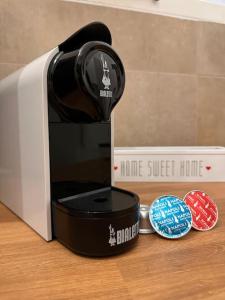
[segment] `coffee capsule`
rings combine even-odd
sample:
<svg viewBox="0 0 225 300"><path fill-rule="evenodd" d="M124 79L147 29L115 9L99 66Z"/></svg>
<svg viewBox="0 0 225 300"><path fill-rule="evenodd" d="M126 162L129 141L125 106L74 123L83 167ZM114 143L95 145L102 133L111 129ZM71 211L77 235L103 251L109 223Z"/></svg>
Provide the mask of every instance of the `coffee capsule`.
<svg viewBox="0 0 225 300"><path fill-rule="evenodd" d="M139 212L140 216L139 223L139 233L142 234L149 234L154 232L154 229L153 229L149 219L149 206L147 205L141 204L140 207Z"/></svg>
<svg viewBox="0 0 225 300"><path fill-rule="evenodd" d="M216 224L218 220L218 210L216 205L212 199L204 192L198 190L194 190L186 194L184 198L184 202L188 205L192 213L192 220L193 218L192 227L195 229L201 231L206 231L212 229Z"/></svg>
<svg viewBox="0 0 225 300"><path fill-rule="evenodd" d="M160 235L166 238L173 239L181 238L187 234L190 230L192 226L192 217L191 212L188 206L179 198L175 196L171 195L165 195L155 199L150 208L149 215L150 221L154 230Z"/></svg>

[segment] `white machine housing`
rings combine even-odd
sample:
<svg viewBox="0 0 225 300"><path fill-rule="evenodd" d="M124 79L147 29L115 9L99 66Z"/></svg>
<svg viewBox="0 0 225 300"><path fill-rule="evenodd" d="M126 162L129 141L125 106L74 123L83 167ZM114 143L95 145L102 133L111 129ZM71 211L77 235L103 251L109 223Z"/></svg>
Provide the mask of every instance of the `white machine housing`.
<svg viewBox="0 0 225 300"><path fill-rule="evenodd" d="M44 238L48 241L52 239L51 220L50 193L49 141L48 132L48 114L47 81L47 74L49 65L52 59L59 50L55 48L4 79L0 81L0 135L1 139L0 148L0 200Z"/></svg>

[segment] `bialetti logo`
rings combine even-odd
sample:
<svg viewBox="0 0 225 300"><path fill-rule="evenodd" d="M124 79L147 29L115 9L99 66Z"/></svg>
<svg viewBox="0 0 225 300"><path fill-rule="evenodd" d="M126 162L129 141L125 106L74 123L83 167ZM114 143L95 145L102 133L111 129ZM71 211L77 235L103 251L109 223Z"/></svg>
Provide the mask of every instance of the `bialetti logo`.
<svg viewBox="0 0 225 300"><path fill-rule="evenodd" d="M109 228L110 234L109 244L112 246L115 246L116 244L116 239L115 235L116 235L115 231L111 224L110 224Z"/></svg>
<svg viewBox="0 0 225 300"><path fill-rule="evenodd" d="M100 96L103 97L112 97L112 91L109 90L109 88L111 84L110 78L109 75L109 70L108 65L106 60L105 60L103 55L101 55L102 66L103 68L103 73L102 82L104 86L104 90L100 90Z"/></svg>
<svg viewBox="0 0 225 300"><path fill-rule="evenodd" d="M137 223L129 227L119 230L115 231L115 230L110 223L109 228L109 233L110 237L109 238L109 242L110 246L113 246L122 244L131 240L136 237L139 231L139 222L137 222Z"/></svg>

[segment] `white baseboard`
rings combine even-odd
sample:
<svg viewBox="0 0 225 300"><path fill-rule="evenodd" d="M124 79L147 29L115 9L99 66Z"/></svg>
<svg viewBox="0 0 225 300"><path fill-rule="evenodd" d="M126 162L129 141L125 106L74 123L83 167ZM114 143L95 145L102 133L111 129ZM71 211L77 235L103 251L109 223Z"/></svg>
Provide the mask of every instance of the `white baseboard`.
<svg viewBox="0 0 225 300"><path fill-rule="evenodd" d="M91 4L101 6L111 7L123 9L157 14L170 16L179 18L188 19L221 23L225 24L225 7L221 2L225 0L157 0L159 1L151 0L62 0L69 2L77 2L87 4Z"/></svg>

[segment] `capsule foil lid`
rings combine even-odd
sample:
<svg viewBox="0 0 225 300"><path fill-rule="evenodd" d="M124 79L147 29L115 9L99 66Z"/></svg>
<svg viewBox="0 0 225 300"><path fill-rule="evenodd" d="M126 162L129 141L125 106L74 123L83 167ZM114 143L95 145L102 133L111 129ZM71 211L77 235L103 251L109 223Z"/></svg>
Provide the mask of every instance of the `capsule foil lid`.
<svg viewBox="0 0 225 300"><path fill-rule="evenodd" d="M191 212L189 208L184 201L179 198L175 196L169 195L165 195L158 198L152 203L149 214L150 220L152 226L158 234L166 238L172 239L176 239L182 237L187 234L190 230L192 226L192 217Z"/></svg>
<svg viewBox="0 0 225 300"><path fill-rule="evenodd" d="M191 209L193 221L192 227L196 229L196 230L205 231L212 229L216 224L218 220L218 210L216 205L209 195L208 195L204 192L197 190L193 191L189 191L184 198L184 201L189 207Z"/></svg>

